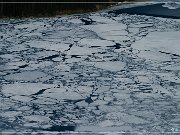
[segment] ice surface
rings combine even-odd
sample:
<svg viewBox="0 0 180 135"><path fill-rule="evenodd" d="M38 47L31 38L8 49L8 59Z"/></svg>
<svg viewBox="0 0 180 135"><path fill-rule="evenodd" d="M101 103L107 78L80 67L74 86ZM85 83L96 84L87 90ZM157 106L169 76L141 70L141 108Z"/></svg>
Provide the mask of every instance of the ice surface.
<svg viewBox="0 0 180 135"><path fill-rule="evenodd" d="M177 54L175 55L180 55L180 48L179 44L180 40L180 32L178 31L174 31L176 32L153 32L147 35L147 37L146 37L141 40L136 42L132 45L134 49L139 48L141 48L143 50L154 50L163 52L168 53Z"/></svg>
<svg viewBox="0 0 180 135"><path fill-rule="evenodd" d="M47 89L53 87L54 85L45 84L39 83L15 83L13 84L7 84L2 86L2 92L5 94L20 95L31 95L36 93L40 90L43 89Z"/></svg>
<svg viewBox="0 0 180 135"><path fill-rule="evenodd" d="M55 131L73 130L83 132L89 131L95 133L105 132L111 134L119 132L162 133L172 133L173 130L180 131L179 117L180 107L179 103L180 89L180 32L179 19L163 18L143 15L115 14L104 11L100 12L49 18L20 19L13 19L1 20L0 25L0 107L0 126L2 131L25 132L40 131ZM121 7L119 5L108 9L128 7L149 3L138 3L136 4L125 4ZM177 8L177 4L168 3L163 5L169 8Z"/></svg>
<svg viewBox="0 0 180 135"><path fill-rule="evenodd" d="M96 49L91 48L87 47L84 47L74 46L66 53L69 55L92 55L94 53L101 52L101 49L96 48Z"/></svg>
<svg viewBox="0 0 180 135"><path fill-rule="evenodd" d="M124 40L123 36L126 35L127 35L127 31L124 30L128 27L125 24L115 23L116 24L112 23L114 24L101 24L95 25L83 26L81 27L95 32L99 35L97 36L99 36L104 39L111 40Z"/></svg>
<svg viewBox="0 0 180 135"><path fill-rule="evenodd" d="M167 7L169 9L175 9L180 8L180 2L168 2L164 4L163 7Z"/></svg>
<svg viewBox="0 0 180 135"><path fill-rule="evenodd" d="M94 64L95 67L106 70L113 71L119 71L124 69L125 65L125 63L117 61L115 62L98 62Z"/></svg>
<svg viewBox="0 0 180 135"><path fill-rule="evenodd" d="M10 74L4 77L6 80L10 80L14 81L12 80L17 81L35 81L36 80L44 77L48 75L42 72L36 71L23 71L25 72L18 73Z"/></svg>
<svg viewBox="0 0 180 135"><path fill-rule="evenodd" d="M42 48L48 50L58 51L63 52L68 49L69 49L69 44L59 43L48 42L40 41L35 41L31 42L27 45L31 45L29 46L37 48Z"/></svg>
<svg viewBox="0 0 180 135"><path fill-rule="evenodd" d="M100 46L98 47L104 47L111 46L115 45L115 43L111 41L96 39L85 39L87 38L80 40L79 43L81 46L89 46L87 47L98 46L96 47Z"/></svg>

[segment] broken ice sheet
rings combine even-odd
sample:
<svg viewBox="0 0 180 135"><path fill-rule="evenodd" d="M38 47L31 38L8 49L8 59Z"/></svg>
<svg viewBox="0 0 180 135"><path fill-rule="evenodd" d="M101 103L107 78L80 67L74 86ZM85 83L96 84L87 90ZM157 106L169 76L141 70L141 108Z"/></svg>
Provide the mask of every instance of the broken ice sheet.
<svg viewBox="0 0 180 135"><path fill-rule="evenodd" d="M97 33L99 37L100 37L107 40L111 40L111 41L113 40L118 41L129 40L129 37L127 36L128 34L126 30L124 30L128 27L124 24L120 24L119 23L115 24L102 24L87 26L83 26L81 27L89 30L91 30ZM105 28L107 29L104 29Z"/></svg>
<svg viewBox="0 0 180 135"><path fill-rule="evenodd" d="M115 45L115 43L111 41L98 39L89 39L83 38L85 39L81 39L78 43L81 45L79 46L84 46L93 47L91 46L104 47L111 46Z"/></svg>
<svg viewBox="0 0 180 135"><path fill-rule="evenodd" d="M64 51L69 49L69 44L65 44L60 42L55 43L57 42L40 41L35 41L28 43L29 46L37 48L42 48L48 50L57 51L64 52Z"/></svg>
<svg viewBox="0 0 180 135"><path fill-rule="evenodd" d="M48 75L42 72L38 71L23 71L25 72L16 73L7 75L4 77L6 80L19 81L35 81L46 76L48 76Z"/></svg>
<svg viewBox="0 0 180 135"><path fill-rule="evenodd" d="M107 62L109 61L105 62L99 62L93 63L96 68L99 68L104 70L108 70L114 72L112 71L116 71L116 72L124 69L125 67L125 63L124 62L116 61L115 62L111 61Z"/></svg>
<svg viewBox="0 0 180 135"><path fill-rule="evenodd" d="M11 20L7 20L7 23L2 23L0 27L1 33L0 60L1 60L0 71L1 78L0 97L2 109L3 122L0 121L0 125L5 125L19 131L29 130L32 131L38 130L49 131L60 131L62 127L66 130L69 128L77 131L108 132L120 132L125 131L130 132L143 131L142 129L148 132L161 132L170 131L172 127L179 127L178 121L179 119L179 85L180 81L179 76L179 27L179 20L140 15L118 14L120 15L109 14L105 10L101 12L59 17L30 19L21 21ZM8 117L12 111L12 117ZM13 123L17 124L14 127Z"/></svg>
<svg viewBox="0 0 180 135"><path fill-rule="evenodd" d="M100 52L103 50L101 49L95 48L97 49L85 47L74 46L66 53L69 55L83 55L87 56L88 55L92 55L94 53Z"/></svg>
<svg viewBox="0 0 180 135"><path fill-rule="evenodd" d="M153 32L149 34L144 38L143 39L138 41L133 44L132 45L133 48L143 50L152 50L150 49L157 51L166 52L164 53L169 53L173 54L180 55L180 48L179 44L180 40L180 31L177 31L173 32Z"/></svg>
<svg viewBox="0 0 180 135"><path fill-rule="evenodd" d="M51 84L35 83L15 83L13 84L5 84L2 86L2 90L1 90L6 96L6 94L17 95L24 95L29 96L36 93L41 90L44 89L52 88L52 87L56 85Z"/></svg>

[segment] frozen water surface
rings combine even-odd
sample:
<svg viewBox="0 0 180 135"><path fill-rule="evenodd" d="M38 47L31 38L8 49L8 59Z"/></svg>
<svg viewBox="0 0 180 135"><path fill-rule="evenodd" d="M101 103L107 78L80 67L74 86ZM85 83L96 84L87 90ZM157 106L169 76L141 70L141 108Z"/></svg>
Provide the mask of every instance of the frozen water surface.
<svg viewBox="0 0 180 135"><path fill-rule="evenodd" d="M159 134L165 132L171 133L175 132L180 133L180 31L180 19L165 18L143 15L132 15L125 13L116 14L113 12L101 11L101 12L59 17L39 19L13 20L0 20L0 102L0 129L4 132L21 132L32 131L39 132L54 133L67 131L90 132L111 134L119 132L128 132L149 134L153 133ZM174 3L168 3L157 5L170 10L179 10L178 2Z"/></svg>

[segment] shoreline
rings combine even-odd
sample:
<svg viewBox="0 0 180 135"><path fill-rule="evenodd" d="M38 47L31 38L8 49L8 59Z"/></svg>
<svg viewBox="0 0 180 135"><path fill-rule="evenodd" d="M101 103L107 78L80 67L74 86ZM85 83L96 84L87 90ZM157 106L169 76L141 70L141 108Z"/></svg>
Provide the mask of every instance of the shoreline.
<svg viewBox="0 0 180 135"><path fill-rule="evenodd" d="M125 4L127 4L127 2L133 3L136 2L143 2L148 0L132 0L124 1L124 0L121 2L109 2L101 4L92 3L83 3L79 4L80 3L74 3L79 5L76 5L73 7L72 4L67 6L67 4L63 5L59 5L61 4L57 5L65 8L67 7L67 9L63 9L59 10L61 8L53 9L52 8L53 6L57 6L55 5L54 5L46 11L32 11L32 8L31 11L24 13L23 9L27 7L23 6L25 7L22 6L22 13L19 13L19 8L17 14L16 12L13 14L9 13L5 13L8 15L1 15L3 14L2 10L5 10L2 5L0 5L1 14L0 15L0 19L17 19L40 18L55 17L60 16L64 16L78 14L85 14L91 12L103 11L112 7L113 6L120 5L120 3ZM39 7L42 5L38 5L36 8L39 6ZM83 6L82 8L83 4L85 5L84 8ZM5 8L7 9L6 10L11 10L9 9ZM28 5L29 4L25 5L28 6ZM46 5L45 5L43 6L48 6ZM71 7L73 8L70 8ZM37 12L39 13L36 13Z"/></svg>

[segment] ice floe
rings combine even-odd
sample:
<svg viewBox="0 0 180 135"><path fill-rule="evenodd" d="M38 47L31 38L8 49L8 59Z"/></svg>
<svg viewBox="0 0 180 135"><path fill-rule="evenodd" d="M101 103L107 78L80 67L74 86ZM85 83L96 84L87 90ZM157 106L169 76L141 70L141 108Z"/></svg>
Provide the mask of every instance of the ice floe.
<svg viewBox="0 0 180 135"><path fill-rule="evenodd" d="M179 109L180 69L180 49L179 45L180 41L180 30L179 19L163 18L143 15L117 14L108 11L116 10L125 7L149 5L146 3L133 4L113 7L108 10L101 11L94 13L89 13L59 17L26 19L14 19L0 20L0 103L1 109L0 120L0 126L3 131L53 131L57 132L61 131L100 132L114 133L121 132L145 132L149 133L160 132L171 132L172 127L180 132L179 119ZM171 8L177 8L177 4L162 3L164 9Z"/></svg>

